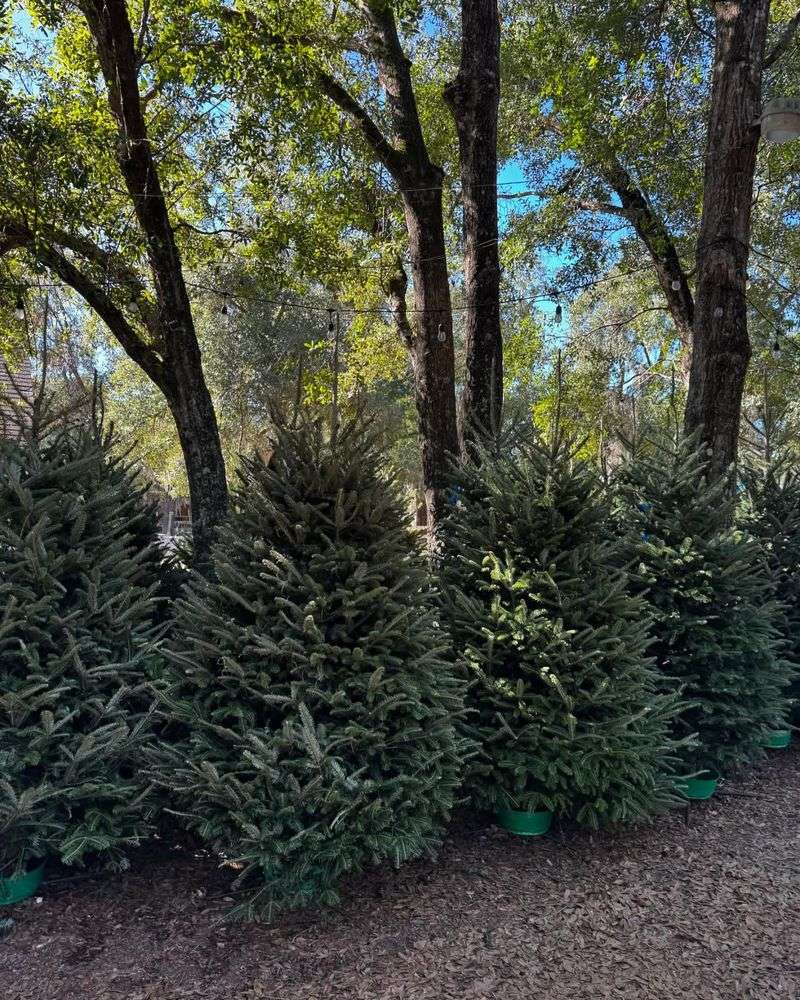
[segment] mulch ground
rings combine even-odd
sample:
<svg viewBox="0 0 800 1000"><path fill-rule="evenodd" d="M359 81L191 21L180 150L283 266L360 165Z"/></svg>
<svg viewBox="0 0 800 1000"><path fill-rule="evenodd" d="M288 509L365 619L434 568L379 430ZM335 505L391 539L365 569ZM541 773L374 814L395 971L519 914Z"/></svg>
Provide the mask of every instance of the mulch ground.
<svg viewBox="0 0 800 1000"><path fill-rule="evenodd" d="M142 855L122 876L51 879L41 902L29 901L1 914L14 916L15 926L0 942L0 996L12 1000L352 1000L499 998L685 1000L797 1000L800 989L800 754L783 752L745 780L727 783L713 801L693 807L688 822L678 813L631 832L596 835L566 830L536 841L516 838L490 826L467 829L449 837L437 862L376 871L352 880L337 911L295 914L272 926L227 924L221 918L230 903L226 876L205 859L179 855L164 861Z"/></svg>

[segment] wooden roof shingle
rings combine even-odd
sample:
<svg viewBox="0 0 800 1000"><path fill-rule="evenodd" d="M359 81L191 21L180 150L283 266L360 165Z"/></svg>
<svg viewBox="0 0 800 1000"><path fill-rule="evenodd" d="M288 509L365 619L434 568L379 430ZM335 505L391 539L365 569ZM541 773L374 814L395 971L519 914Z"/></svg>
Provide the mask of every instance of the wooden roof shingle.
<svg viewBox="0 0 800 1000"><path fill-rule="evenodd" d="M0 438L16 439L29 420L28 410L33 400L33 388L32 367L29 359L13 363L4 357L0 357Z"/></svg>

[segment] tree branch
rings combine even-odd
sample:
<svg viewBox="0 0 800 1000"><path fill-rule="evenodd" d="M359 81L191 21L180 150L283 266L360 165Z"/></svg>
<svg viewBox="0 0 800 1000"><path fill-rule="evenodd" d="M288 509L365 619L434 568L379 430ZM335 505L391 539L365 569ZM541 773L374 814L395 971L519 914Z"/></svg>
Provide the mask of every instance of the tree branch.
<svg viewBox="0 0 800 1000"><path fill-rule="evenodd" d="M135 52L140 66L144 59L144 49L145 41L149 24L150 6L150 0L144 0L141 15L135 46Z"/></svg>
<svg viewBox="0 0 800 1000"><path fill-rule="evenodd" d="M596 213L616 215L631 221L630 215L630 211L623 206L617 206L610 202L601 202L593 200L580 199L576 201L577 207L583 210Z"/></svg>
<svg viewBox="0 0 800 1000"><path fill-rule="evenodd" d="M405 158L386 138L364 107L351 95L349 91L323 70L318 70L317 74L320 85L326 96L356 124L376 156L401 186L403 182L403 173L406 163Z"/></svg>
<svg viewBox="0 0 800 1000"><path fill-rule="evenodd" d="M125 317L122 311L102 288L92 281L62 254L53 248L45 247L39 249L37 256L43 263L60 276L62 280L76 291L104 322L125 352L151 379L162 391L164 386L164 364L154 349L145 343Z"/></svg>
<svg viewBox="0 0 800 1000"><path fill-rule="evenodd" d="M772 50L765 58L763 64L763 68L768 69L781 58L790 46L800 25L800 10L798 10L790 20Z"/></svg>
<svg viewBox="0 0 800 1000"><path fill-rule="evenodd" d="M698 20L692 4L692 0L686 0L687 13L696 31L703 35L714 43L716 40L714 34L703 27Z"/></svg>
<svg viewBox="0 0 800 1000"><path fill-rule="evenodd" d="M49 244L67 249L88 261L94 263L117 282L124 285L129 299L136 304L139 313L154 341L160 341L162 334L157 311L151 301L146 298L148 290L143 280L127 263L119 253L101 248L87 238L55 228L43 227L40 232Z"/></svg>
<svg viewBox="0 0 800 1000"><path fill-rule="evenodd" d="M408 284L408 277L399 256L395 261L395 266L392 272L385 281L384 286L392 310L397 331L406 348L412 351L414 338L412 328L408 318L406 299Z"/></svg>
<svg viewBox="0 0 800 1000"><path fill-rule="evenodd" d="M33 231L23 224L0 219L0 230L4 235L0 243L0 254L19 248L26 249L78 293L106 324L127 355L144 370L157 386L164 386L164 368L162 360L153 348L142 339L107 292L83 272L67 257L57 249L41 240L35 240ZM90 247L94 245L78 237L70 238L63 233L64 245L69 247L69 242Z"/></svg>
<svg viewBox="0 0 800 1000"><path fill-rule="evenodd" d="M647 199L624 166L610 151L606 151L605 157L598 165L599 172L616 193L622 203L618 213L626 217L649 252L670 312L683 341L687 344L690 339L694 321L694 300L673 239L662 219L654 212Z"/></svg>
<svg viewBox="0 0 800 1000"><path fill-rule="evenodd" d="M387 97L387 104L392 114L398 143L391 142L366 109L349 90L328 71L319 66L314 66L313 73L322 91L359 129L376 157L389 172L400 188L435 170L428 156L420 121L410 71L410 63L402 48L391 8L374 0L362 0L357 5L370 26L370 39L365 43L352 37L345 41L344 48L374 61ZM217 16L229 25L244 21L266 45L282 48L293 41L308 45L311 39L307 36L280 36L262 22L258 14L221 7Z"/></svg>
<svg viewBox="0 0 800 1000"><path fill-rule="evenodd" d="M392 116L397 145L404 151L402 155L408 167L418 181L440 170L430 160L422 129L411 72L411 64L401 44L392 7L383 0L360 0L359 7L364 14L371 28L368 48L378 70L379 78L386 94L386 101Z"/></svg>

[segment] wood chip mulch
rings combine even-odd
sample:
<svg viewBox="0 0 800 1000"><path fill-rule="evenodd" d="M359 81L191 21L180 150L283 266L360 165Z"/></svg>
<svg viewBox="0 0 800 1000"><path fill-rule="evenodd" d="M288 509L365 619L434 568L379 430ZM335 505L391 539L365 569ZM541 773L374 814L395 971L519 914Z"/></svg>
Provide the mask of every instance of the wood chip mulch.
<svg viewBox="0 0 800 1000"><path fill-rule="evenodd" d="M227 877L206 858L177 853L165 860L142 854L124 875L77 876L65 870L53 874L40 899L0 910L0 918L12 916L15 924L0 940L0 995L7 1000L246 1000L463 1000L467 998L574 1000L744 1000L800 999L800 753L783 751L745 779L727 782L711 802L693 806L688 819L678 812L639 829L596 835L564 829L539 840L518 839L493 827L463 823L444 845L438 861L373 871L350 881L339 909L290 915L272 926L228 924L221 919L230 904Z"/></svg>

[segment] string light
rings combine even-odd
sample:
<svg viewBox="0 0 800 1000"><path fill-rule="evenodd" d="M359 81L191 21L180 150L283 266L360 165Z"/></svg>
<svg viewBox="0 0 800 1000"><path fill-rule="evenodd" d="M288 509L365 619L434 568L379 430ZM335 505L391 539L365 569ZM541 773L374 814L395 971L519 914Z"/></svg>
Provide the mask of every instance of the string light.
<svg viewBox="0 0 800 1000"><path fill-rule="evenodd" d="M14 313L16 318L20 320L25 320L25 312L23 299L21 294L18 293L16 300Z"/></svg>
<svg viewBox="0 0 800 1000"><path fill-rule="evenodd" d="M561 304L557 304L554 315L555 322L560 324L562 322L563 314L563 310Z"/></svg>
<svg viewBox="0 0 800 1000"><path fill-rule="evenodd" d="M723 316L724 312L723 308L718 306L714 310L714 314L713 314L715 318L720 318Z"/></svg>
<svg viewBox="0 0 800 1000"><path fill-rule="evenodd" d="M779 339L777 333L771 349L774 357L779 358L781 355L781 347Z"/></svg>
<svg viewBox="0 0 800 1000"><path fill-rule="evenodd" d="M443 324L439 323L438 327L437 338L439 342L443 343L447 340L447 335Z"/></svg>
<svg viewBox="0 0 800 1000"><path fill-rule="evenodd" d="M671 288L674 290L680 290L681 286L681 281L677 279L673 279L671 283Z"/></svg>

